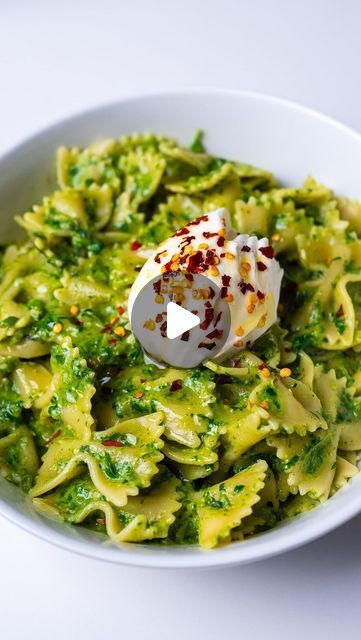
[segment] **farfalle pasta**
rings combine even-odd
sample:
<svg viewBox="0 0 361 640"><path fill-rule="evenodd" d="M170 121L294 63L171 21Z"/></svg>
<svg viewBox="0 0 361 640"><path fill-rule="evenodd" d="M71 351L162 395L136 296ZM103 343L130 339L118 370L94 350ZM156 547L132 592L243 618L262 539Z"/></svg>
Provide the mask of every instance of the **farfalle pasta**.
<svg viewBox="0 0 361 640"><path fill-rule="evenodd" d="M26 241L0 249L0 473L30 495L37 510L46 516L92 529L116 543L131 542L178 544L198 544L207 549L249 538L319 505L343 487L357 473L361 437L361 203L339 196L309 177L300 188L280 186L270 172L208 154L198 133L190 148L181 147L174 139L151 134L137 134L99 142L84 149L60 148L57 157L58 189L17 219L27 234ZM236 232L268 238L284 272L277 322L258 340L221 365L210 360L193 369L160 368L144 360L142 349L131 332L127 309L128 293L140 269L156 246L190 221L221 206L228 209Z"/></svg>

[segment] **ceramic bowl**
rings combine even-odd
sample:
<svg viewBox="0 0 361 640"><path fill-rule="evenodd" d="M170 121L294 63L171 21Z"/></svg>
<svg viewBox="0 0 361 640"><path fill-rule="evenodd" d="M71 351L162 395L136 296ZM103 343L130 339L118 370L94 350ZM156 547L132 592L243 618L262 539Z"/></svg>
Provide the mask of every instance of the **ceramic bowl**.
<svg viewBox="0 0 361 640"><path fill-rule="evenodd" d="M347 127L317 112L283 100L248 92L219 90L186 90L130 98L71 117L35 135L0 158L0 193L1 243L11 241L17 232L13 219L14 214L21 213L52 190L55 181L54 154L58 145L85 146L96 139L132 133L150 131L173 136L188 145L197 129L202 128L206 133L206 147L216 155L246 162L271 170L283 184L299 185L309 173L341 194L361 199L361 136ZM79 527L53 522L35 512L28 497L5 480L0 479L0 514L19 526L47 541L77 553L114 563L161 568L206 568L247 563L287 551L322 535L343 523L361 511L361 473L329 500L310 512L249 540L209 551L203 551L196 547L177 547L134 544L114 545L100 535Z"/></svg>

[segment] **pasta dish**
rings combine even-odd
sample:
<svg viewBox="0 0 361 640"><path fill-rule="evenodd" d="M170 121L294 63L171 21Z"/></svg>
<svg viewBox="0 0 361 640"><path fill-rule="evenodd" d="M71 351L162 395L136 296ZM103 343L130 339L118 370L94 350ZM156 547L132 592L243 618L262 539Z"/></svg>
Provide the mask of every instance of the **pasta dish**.
<svg viewBox="0 0 361 640"><path fill-rule="evenodd" d="M281 187L270 172L207 154L199 132L188 149L169 138L148 133L101 141L83 149L61 147L57 153L58 189L16 220L27 235L19 243L0 248L0 472L27 493L38 511L49 517L86 527L109 537L113 542L152 542L167 544L200 544L204 549L249 538L324 502L356 474L361 431L361 204L338 195L309 177L301 187ZM237 233L268 239L268 258L275 256L283 271L277 318L260 336L246 343L238 329L239 350L223 362L210 358L192 368L159 367L147 358L131 330L128 312L128 294L142 267L161 243L196 219L224 207ZM243 261L241 272L247 309L259 309L261 323L263 297L247 285L248 269Z"/></svg>

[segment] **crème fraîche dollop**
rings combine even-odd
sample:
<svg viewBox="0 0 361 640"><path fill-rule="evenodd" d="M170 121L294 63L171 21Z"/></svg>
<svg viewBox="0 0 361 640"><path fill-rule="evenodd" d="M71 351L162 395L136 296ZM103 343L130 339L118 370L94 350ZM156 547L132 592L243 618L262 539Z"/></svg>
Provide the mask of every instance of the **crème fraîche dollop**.
<svg viewBox="0 0 361 640"><path fill-rule="evenodd" d="M175 350L180 347L167 338L165 311L159 312L159 305L172 301L200 317L200 325L191 331L198 332L192 341L189 336L183 336L181 357L177 362L178 366L194 367L204 360L210 359L220 362L233 358L239 351L255 341L276 321L282 276L283 272L267 239L237 233L232 227L230 216L226 209L222 208L203 215L189 223L160 244L144 265L132 287L129 298L129 314L133 325L132 313L136 298L151 281L154 289L154 303L148 299L144 315L144 328L152 332L153 344L147 340L146 350L149 355L175 366ZM200 285L200 276L207 278L208 286ZM229 314L224 313L225 302L229 309ZM205 331L201 336L198 331Z"/></svg>

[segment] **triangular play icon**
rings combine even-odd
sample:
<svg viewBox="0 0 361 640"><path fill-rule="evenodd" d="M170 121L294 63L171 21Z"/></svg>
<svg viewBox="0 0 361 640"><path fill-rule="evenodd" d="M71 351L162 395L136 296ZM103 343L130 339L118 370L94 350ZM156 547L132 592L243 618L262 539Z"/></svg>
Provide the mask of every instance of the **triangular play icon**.
<svg viewBox="0 0 361 640"><path fill-rule="evenodd" d="M190 312L173 302L169 302L167 305L167 337L170 339L174 339L180 336L185 332L190 330L199 325L200 321L199 317Z"/></svg>

